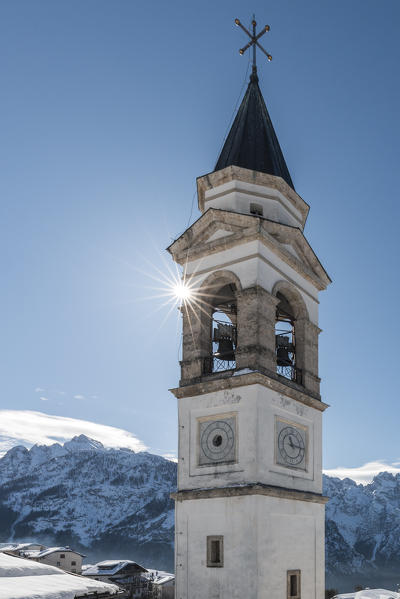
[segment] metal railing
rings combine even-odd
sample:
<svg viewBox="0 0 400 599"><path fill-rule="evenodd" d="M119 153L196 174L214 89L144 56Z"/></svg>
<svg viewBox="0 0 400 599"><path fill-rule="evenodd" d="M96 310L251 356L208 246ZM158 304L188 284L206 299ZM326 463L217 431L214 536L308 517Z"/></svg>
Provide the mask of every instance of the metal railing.
<svg viewBox="0 0 400 599"><path fill-rule="evenodd" d="M295 365L291 365L281 366L277 365L277 374L287 379L295 382L302 385L302 371L294 366Z"/></svg>
<svg viewBox="0 0 400 599"><path fill-rule="evenodd" d="M236 360L223 360L219 358L213 354L206 357L203 362L203 374L211 374L217 372L221 372L231 370L236 368Z"/></svg>

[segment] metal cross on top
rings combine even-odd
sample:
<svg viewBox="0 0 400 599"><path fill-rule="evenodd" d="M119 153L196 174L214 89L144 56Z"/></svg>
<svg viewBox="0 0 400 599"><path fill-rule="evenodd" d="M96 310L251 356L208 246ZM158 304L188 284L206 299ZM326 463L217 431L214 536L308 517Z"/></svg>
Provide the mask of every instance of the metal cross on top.
<svg viewBox="0 0 400 599"><path fill-rule="evenodd" d="M256 21L253 15L252 26L253 33L251 34L246 27L245 28L238 18L235 19L235 24L242 28L249 37L251 41L238 51L242 56L247 49L253 46L253 72L256 71L256 47L258 47L266 56L269 61L272 61L272 56L262 47L258 41L264 34L270 30L270 26L266 25L257 35L256 32Z"/></svg>

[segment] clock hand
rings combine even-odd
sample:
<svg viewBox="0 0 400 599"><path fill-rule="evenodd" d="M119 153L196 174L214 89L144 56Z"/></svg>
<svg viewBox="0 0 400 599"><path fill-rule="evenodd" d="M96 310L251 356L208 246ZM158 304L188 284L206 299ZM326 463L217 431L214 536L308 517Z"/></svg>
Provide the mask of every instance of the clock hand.
<svg viewBox="0 0 400 599"><path fill-rule="evenodd" d="M297 445L296 446L293 442L291 435L289 435L289 444L291 448L291 449L295 449L295 448L300 450L305 449L301 446Z"/></svg>
<svg viewBox="0 0 400 599"><path fill-rule="evenodd" d="M302 450L305 448L302 446L297 445L293 444L292 443L292 447L295 448Z"/></svg>

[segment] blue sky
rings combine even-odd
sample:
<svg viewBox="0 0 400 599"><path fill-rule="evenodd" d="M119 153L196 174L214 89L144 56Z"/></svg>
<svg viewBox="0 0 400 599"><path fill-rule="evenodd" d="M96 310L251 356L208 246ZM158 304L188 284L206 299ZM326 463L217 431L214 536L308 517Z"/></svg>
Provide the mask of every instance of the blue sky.
<svg viewBox="0 0 400 599"><path fill-rule="evenodd" d="M180 338L177 313L162 305L152 278L171 264L164 248L198 216L197 205L192 206L196 177L212 170L242 89L249 60L237 53L246 38L233 23L235 16L248 23L254 10L260 25L271 24L263 43L274 60L259 67L262 90L298 193L312 206L305 233L335 283L321 297L321 337L320 370L324 400L332 406L325 414L324 467L357 467L371 461L394 463L400 458L398 445L399 395L397 389L399 321L397 317L399 237L398 163L400 87L399 83L398 0L333 2L283 0L266 3L254 0L251 8L235 0L191 2L72 0L65 2L19 0L0 3L0 147L1 345L0 370L2 385L0 409L44 412L52 416L82 419L130 431L152 450L166 454L176 450L176 403L167 389L177 385Z"/></svg>

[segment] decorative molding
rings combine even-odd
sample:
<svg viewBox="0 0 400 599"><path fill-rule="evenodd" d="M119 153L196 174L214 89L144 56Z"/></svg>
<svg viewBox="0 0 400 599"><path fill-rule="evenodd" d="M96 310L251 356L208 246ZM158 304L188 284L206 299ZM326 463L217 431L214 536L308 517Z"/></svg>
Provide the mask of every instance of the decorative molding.
<svg viewBox="0 0 400 599"><path fill-rule="evenodd" d="M283 382L258 371L248 373L232 375L232 371L227 371L227 376L223 377L219 374L215 374L220 378L210 378L214 376L212 374L207 381L203 376L201 381L176 388L170 389L177 399L198 396L208 393L250 385L258 384L282 394L300 403L318 410L322 412L330 406L316 397L311 396L306 390L302 391L294 387L295 383L291 383L291 381Z"/></svg>
<svg viewBox="0 0 400 599"><path fill-rule="evenodd" d="M233 212L210 207L198 220L167 248L175 260L181 264L186 264L210 255L256 240L261 241L264 246L271 250L291 268L310 282L319 290L324 290L331 281L305 237L300 229L253 215ZM232 234L226 237L222 237L209 242L202 241L207 233L207 230L214 232L216 222L221 230L229 226L232 230ZM289 252L276 237L279 233L285 237L284 243L296 245L305 257L304 262ZM200 245L196 244L200 241Z"/></svg>
<svg viewBox="0 0 400 599"><path fill-rule="evenodd" d="M205 192L212 189L234 180L270 188L274 189L284 195L302 215L304 225L307 218L310 207L281 177L267 174L242 167L232 165L218 171L212 172L197 178L198 205L200 210L204 210Z"/></svg>
<svg viewBox="0 0 400 599"><path fill-rule="evenodd" d="M275 196L268 195L264 192L259 192L251 191L246 189L238 188L234 188L230 190L214 194L208 198L204 198L203 209L205 211L207 210L206 203L227 195L234 192L240 193L249 196L266 200L270 200L274 201L278 203L300 224L303 216L299 210L297 215L287 204L285 204L282 200L281 196L278 194Z"/></svg>
<svg viewBox="0 0 400 599"><path fill-rule="evenodd" d="M240 496L258 495L269 496L284 499L295 500L314 503L325 504L329 501L329 498L320 494L281 487L259 483L250 483L252 484L207 489L181 490L171 494L171 498L179 502L190 500L214 498L241 497Z"/></svg>

